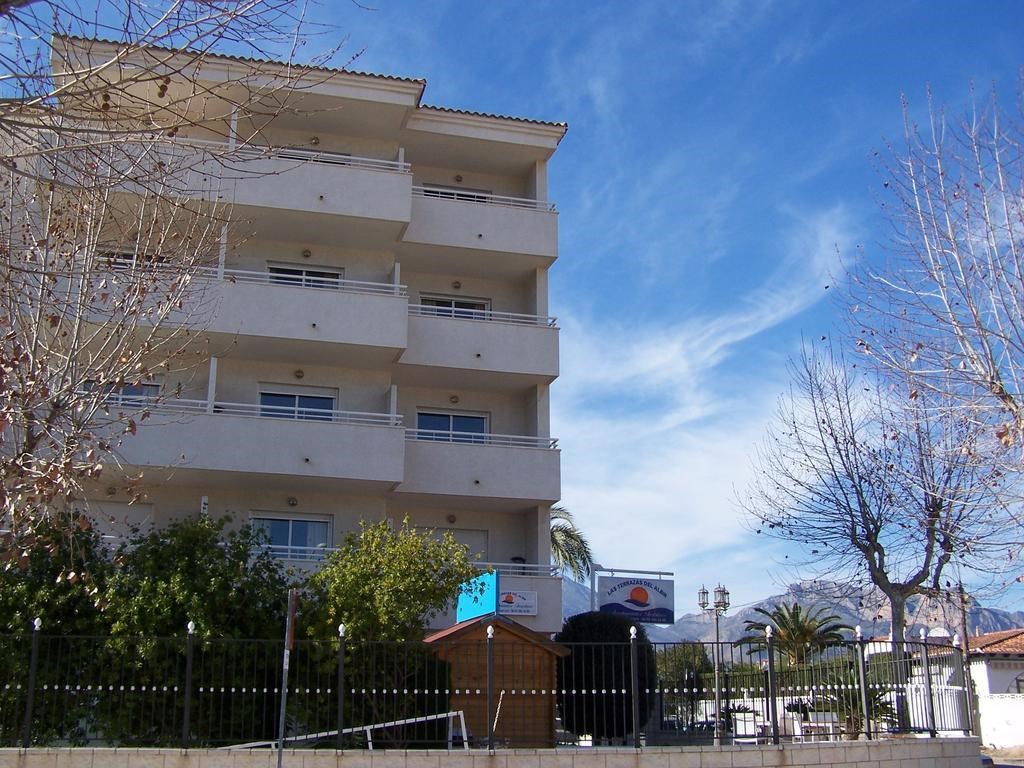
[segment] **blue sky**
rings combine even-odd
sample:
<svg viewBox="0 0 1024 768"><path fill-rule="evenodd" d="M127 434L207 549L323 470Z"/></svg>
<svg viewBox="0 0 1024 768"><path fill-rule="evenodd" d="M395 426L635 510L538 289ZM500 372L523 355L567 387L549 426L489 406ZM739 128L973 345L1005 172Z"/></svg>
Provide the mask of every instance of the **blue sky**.
<svg viewBox="0 0 1024 768"><path fill-rule="evenodd" d="M317 15L349 35L346 52L364 49L355 69L427 78L426 103L570 123L569 131L550 166L550 196L560 210L560 257L551 274L551 307L562 325L562 376L553 388L553 433L562 445L563 503L576 514L605 566L674 570L678 612L690 612L700 583L726 582L737 605L764 598L792 579L780 548L747 533L733 499L750 471L749 456L786 385L785 361L806 338L830 333L840 311L831 299L845 263L879 256L885 235L875 195L882 185L873 155L901 133L900 93L906 93L916 114L923 111L927 86L955 113L967 107L972 82L983 92L994 84L1010 103L1024 57L1024 4L928 2L419 2L364 0L370 11L344 1L323 5ZM1019 586L1001 600L1006 607L1024 610L1024 591Z"/></svg>

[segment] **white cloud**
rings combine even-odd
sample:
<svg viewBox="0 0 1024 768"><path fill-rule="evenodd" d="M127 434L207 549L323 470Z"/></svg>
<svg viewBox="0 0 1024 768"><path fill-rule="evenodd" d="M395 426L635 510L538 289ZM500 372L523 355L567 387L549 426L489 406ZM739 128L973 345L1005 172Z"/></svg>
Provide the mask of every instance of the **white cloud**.
<svg viewBox="0 0 1024 768"><path fill-rule="evenodd" d="M821 299L836 262L836 246L851 241L849 217L842 207L794 218L791 230L779 245L779 265L760 287L740 298L730 309L718 315L689 317L679 321L611 322L603 318L563 317L563 374L554 390L553 431L562 441L563 503L572 510L593 543L598 560L615 567L676 570L707 553L737 547L728 559L735 563L746 558L745 547L738 546L748 535L734 502L736 490L747 484L750 448L759 441L785 383L783 358L758 355L756 368L746 360L749 345L757 345L757 335L788 320Z"/></svg>

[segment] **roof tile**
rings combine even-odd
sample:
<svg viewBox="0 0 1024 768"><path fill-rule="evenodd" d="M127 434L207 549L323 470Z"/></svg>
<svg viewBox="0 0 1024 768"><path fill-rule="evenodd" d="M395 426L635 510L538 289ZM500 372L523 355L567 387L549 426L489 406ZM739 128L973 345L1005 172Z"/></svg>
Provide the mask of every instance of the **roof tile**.
<svg viewBox="0 0 1024 768"><path fill-rule="evenodd" d="M977 654L1024 654L1024 627L988 633L968 638L968 647L971 652Z"/></svg>

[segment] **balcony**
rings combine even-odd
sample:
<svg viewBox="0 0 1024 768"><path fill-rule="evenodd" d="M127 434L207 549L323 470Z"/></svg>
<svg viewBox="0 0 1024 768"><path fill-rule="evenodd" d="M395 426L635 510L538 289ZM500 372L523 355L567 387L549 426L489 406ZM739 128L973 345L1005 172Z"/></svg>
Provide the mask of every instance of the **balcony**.
<svg viewBox="0 0 1024 768"><path fill-rule="evenodd" d="M557 216L553 204L542 201L479 193L464 193L452 190L416 186L411 188L412 200L411 221L402 239L407 243L539 257L545 264L557 257Z"/></svg>
<svg viewBox="0 0 1024 768"><path fill-rule="evenodd" d="M399 161L360 157L295 148L267 148L246 147L237 151L239 171L232 174L221 173L223 194L233 205L342 217L357 220L360 227L377 228L382 236L394 240L411 218L411 197L412 177L409 164ZM206 145L207 151L218 151Z"/></svg>
<svg viewBox="0 0 1024 768"><path fill-rule="evenodd" d="M525 384L549 383L559 375L558 329L554 318L522 314L496 312L489 310L467 310L418 305L409 305L409 312L407 348L400 359L402 382L440 385L448 382L438 380L439 369L447 369L459 377L459 381L471 385L492 386L504 384L521 387ZM518 374L515 379L508 378L507 374Z"/></svg>
<svg viewBox="0 0 1024 768"><path fill-rule="evenodd" d="M269 408L254 404L112 395L106 401L111 407L148 413L147 418L137 420L137 434L125 437L119 453L127 465L168 469L176 476L190 472L232 472L252 476L299 476L329 487L334 480L358 487L390 488L402 480L404 465L404 435L400 416L390 414L274 407Z"/></svg>
<svg viewBox="0 0 1024 768"><path fill-rule="evenodd" d="M560 498L560 455L555 438L410 429L406 433L405 471L404 480L395 492L404 496L449 497L449 501L459 497L470 503L497 509L514 509L529 505L552 503Z"/></svg>
<svg viewBox="0 0 1024 768"><path fill-rule="evenodd" d="M244 223L245 233L279 240L302 239L308 242L337 243L341 237L348 245L380 247L395 243L410 220L412 177L409 163L288 147L230 146L226 143L193 139L156 139L151 137L117 144L101 160L124 177L118 188L132 196L149 192L143 178L159 183L169 197L194 197L232 205L232 221ZM59 159L55 177L71 187L90 183L90 176L79 169L88 158L76 156L84 151L71 149Z"/></svg>
<svg viewBox="0 0 1024 768"><path fill-rule="evenodd" d="M206 328L209 332L237 338L237 347L244 355L272 358L295 356L307 361L325 356L335 359L339 351L334 345L345 345L344 353L349 362L371 365L388 365L407 345L407 301L405 287L397 284L355 281L342 279L292 280L264 272L227 269L220 278L216 269L207 269L200 277L208 283L204 297L213 309Z"/></svg>

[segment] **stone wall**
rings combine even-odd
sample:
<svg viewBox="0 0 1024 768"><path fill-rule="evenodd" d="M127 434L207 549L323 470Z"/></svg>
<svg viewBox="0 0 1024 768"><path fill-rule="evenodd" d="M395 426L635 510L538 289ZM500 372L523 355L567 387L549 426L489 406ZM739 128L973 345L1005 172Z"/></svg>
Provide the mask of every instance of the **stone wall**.
<svg viewBox="0 0 1024 768"><path fill-rule="evenodd" d="M976 768L980 765L978 740L973 738L883 740L868 742L832 742L787 744L778 746L668 747L647 748L637 752L632 749L500 750L490 755L486 751L392 750L335 752L327 750L285 750L284 763L285 768L746 768L794 766L820 766L827 768ZM277 754L272 750L231 751L211 750L129 749L0 749L0 768L276 768Z"/></svg>

